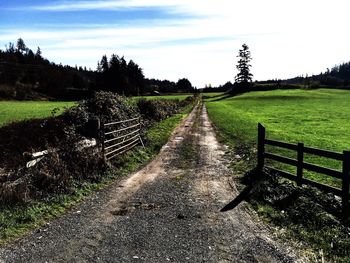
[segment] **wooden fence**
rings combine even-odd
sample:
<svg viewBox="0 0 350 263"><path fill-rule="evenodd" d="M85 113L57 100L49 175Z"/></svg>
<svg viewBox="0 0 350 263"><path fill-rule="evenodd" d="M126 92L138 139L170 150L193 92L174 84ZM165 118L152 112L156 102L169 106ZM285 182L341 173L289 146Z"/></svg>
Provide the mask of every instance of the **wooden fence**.
<svg viewBox="0 0 350 263"><path fill-rule="evenodd" d="M98 152L101 148L95 146L102 146L102 151L105 162L131 149L140 143L144 146L140 133L141 127L141 122L139 117L130 119L102 124L98 118L90 119L87 124L90 136L95 138L89 139L85 139L79 142L74 146L80 150L91 147L95 147ZM60 149L50 149L33 153L26 152L22 154L27 158L26 165L27 168L34 166L38 163L51 152L56 152Z"/></svg>
<svg viewBox="0 0 350 263"><path fill-rule="evenodd" d="M270 167L264 166L267 168L277 173L281 176L296 182L298 186L302 186L304 184L313 186L325 191L334 193L342 198L342 208L343 212L348 212L349 204L349 193L350 171L350 151L343 151L343 153L339 153L315 148L307 147L302 143L292 144L274 140L266 139L265 134L265 129L259 122L258 127L258 156L257 165L258 169L262 169L265 164L265 159L269 159L296 167L297 169L296 175ZM310 154L335 160L342 161L342 171L335 170L309 163L304 161L304 153ZM337 178L342 180L342 189L337 188L314 181L303 177L303 169ZM297 153L297 159L294 159L271 153L265 151L265 145L273 146L294 151Z"/></svg>
<svg viewBox="0 0 350 263"><path fill-rule="evenodd" d="M102 139L101 137L103 155L105 160L107 161L131 149L140 143L144 146L140 134L141 126L140 117L130 119L121 121L106 123L102 125Z"/></svg>

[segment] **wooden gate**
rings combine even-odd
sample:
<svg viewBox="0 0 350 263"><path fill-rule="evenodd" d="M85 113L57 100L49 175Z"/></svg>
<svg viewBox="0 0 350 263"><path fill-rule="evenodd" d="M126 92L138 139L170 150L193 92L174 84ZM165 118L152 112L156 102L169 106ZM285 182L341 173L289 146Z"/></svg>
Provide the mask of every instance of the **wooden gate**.
<svg viewBox="0 0 350 263"><path fill-rule="evenodd" d="M144 145L140 135L141 126L140 117L136 117L131 119L121 121L106 123L102 125L102 149L105 161L107 161L114 158L119 155L131 149L140 143L141 143L144 148Z"/></svg>

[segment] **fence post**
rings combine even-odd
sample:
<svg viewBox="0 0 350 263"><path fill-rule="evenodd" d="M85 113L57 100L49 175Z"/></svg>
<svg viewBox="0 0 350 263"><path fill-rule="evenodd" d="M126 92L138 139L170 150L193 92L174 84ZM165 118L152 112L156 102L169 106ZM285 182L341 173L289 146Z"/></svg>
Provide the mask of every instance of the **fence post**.
<svg viewBox="0 0 350 263"><path fill-rule="evenodd" d="M99 132L101 127L100 120L99 118L93 118L89 119L87 124L88 134L92 137L99 139Z"/></svg>
<svg viewBox="0 0 350 263"><path fill-rule="evenodd" d="M105 152L105 127L104 123L101 123L100 127L101 127L100 131L100 135L99 139L100 137L101 146L102 154L104 163L106 163L107 159L106 161Z"/></svg>
<svg viewBox="0 0 350 263"><path fill-rule="evenodd" d="M349 213L348 208L349 210L349 193L350 173L350 151L343 151L343 168L342 191L342 211L345 216Z"/></svg>
<svg viewBox="0 0 350 263"><path fill-rule="evenodd" d="M259 123L258 124L258 145L257 149L258 151L257 156L258 158L257 163L257 167L260 171L264 166L264 162L265 144L265 130L264 126Z"/></svg>
<svg viewBox="0 0 350 263"><path fill-rule="evenodd" d="M303 168L304 149L304 144L302 143L298 143L297 148L297 162L298 160L297 167L297 179L296 181L298 186L302 186Z"/></svg>

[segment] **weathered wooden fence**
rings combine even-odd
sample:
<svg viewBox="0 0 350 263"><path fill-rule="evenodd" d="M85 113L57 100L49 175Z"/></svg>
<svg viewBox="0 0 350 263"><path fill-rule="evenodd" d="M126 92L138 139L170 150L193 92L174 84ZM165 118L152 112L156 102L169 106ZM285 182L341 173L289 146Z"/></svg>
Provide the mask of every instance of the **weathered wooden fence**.
<svg viewBox="0 0 350 263"><path fill-rule="evenodd" d="M267 168L277 173L281 176L296 182L298 186L302 186L304 184L313 186L325 191L334 193L342 198L342 208L343 212L348 212L349 204L349 194L350 172L350 151L343 151L343 153L339 153L315 148L307 147L302 143L292 144L274 140L266 139L265 134L265 129L259 122L258 127L258 154L257 167L261 170L264 166ZM342 180L342 189L334 187L311 180L303 177L303 169L337 178ZM310 163L304 161L304 155L305 153L340 161L342 161L342 171L335 170ZM297 169L296 175L271 167L265 166L265 159L269 159L296 167ZM294 159L271 153L265 151L265 145L273 146L294 151L297 153L297 159Z"/></svg>
<svg viewBox="0 0 350 263"><path fill-rule="evenodd" d="M87 125L90 136L95 138L89 139L84 139L74 146L81 150L85 148L95 147L96 152L102 150L104 160L107 161L131 149L140 143L144 146L140 133L141 125L140 117L135 117L135 118L119 121L102 124L98 118L90 119ZM26 163L27 168L31 167L35 165L51 152L56 152L60 149L49 149L40 152L32 153L24 153L28 160Z"/></svg>
<svg viewBox="0 0 350 263"><path fill-rule="evenodd" d="M102 125L102 139L101 137L102 144L102 148L104 159L107 161L131 149L140 143L144 146L140 135L141 125L140 117L136 117L131 119L121 121L106 123Z"/></svg>

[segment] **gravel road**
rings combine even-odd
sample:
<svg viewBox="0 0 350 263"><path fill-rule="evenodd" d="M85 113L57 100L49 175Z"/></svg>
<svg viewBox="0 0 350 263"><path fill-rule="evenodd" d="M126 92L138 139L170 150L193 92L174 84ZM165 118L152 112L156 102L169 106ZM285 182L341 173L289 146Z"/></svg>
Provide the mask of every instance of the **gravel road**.
<svg viewBox="0 0 350 263"><path fill-rule="evenodd" d="M219 211L239 194L232 179L232 172L228 169L224 154L226 148L218 143L204 106L197 106L174 132L170 140L162 149L159 155L143 169L93 195L85 202L60 218L51 222L41 229L14 243L0 248L0 262L302 262L289 247L277 241L272 233L243 202L228 212Z"/></svg>

